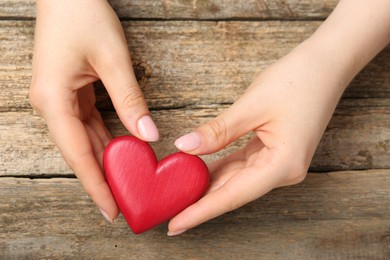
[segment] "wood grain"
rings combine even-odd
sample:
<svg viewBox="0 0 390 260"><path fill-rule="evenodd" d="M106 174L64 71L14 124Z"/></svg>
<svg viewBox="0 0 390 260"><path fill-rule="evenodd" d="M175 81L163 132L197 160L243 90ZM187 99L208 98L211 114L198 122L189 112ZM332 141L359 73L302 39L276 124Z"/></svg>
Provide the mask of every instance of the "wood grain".
<svg viewBox="0 0 390 260"><path fill-rule="evenodd" d="M278 189L240 209L208 222L178 237L170 238L165 235L166 225L160 226L142 235L134 236L122 217L113 225L105 222L99 212L85 194L77 180L56 178L50 179L0 178L0 259L19 259L28 258L39 259L68 258L87 259L97 257L107 259L257 259L344 259L387 259L390 255L390 195L388 191L390 184L390 170L376 171L343 172L324 174L309 174L306 180L300 185Z"/></svg>
<svg viewBox="0 0 390 260"><path fill-rule="evenodd" d="M357 77L345 93L316 152L311 169L317 171L360 169L355 171L309 174L304 182L296 186L278 189L240 209L210 221L176 238L170 238L165 235L167 225L162 225L140 236L133 235L121 216L114 225L107 224L66 165L51 139L44 121L32 111L28 101L33 45L35 6L35 0L0 0L0 259L260 259L390 259L390 70L390 46L377 56ZM109 0L122 21L137 78L162 135L161 141L153 145L159 158L176 151L172 144L176 138L221 113L243 92L257 74L311 35L337 4L338 0L277 0L273 1L243 0ZM103 85L99 82L96 87L99 108L108 127L115 136L127 133L117 118ZM227 154L245 144L247 135L218 154L203 157L208 162ZM370 168L384 168L385 170L363 170Z"/></svg>
<svg viewBox="0 0 390 260"><path fill-rule="evenodd" d="M256 73L287 52L316 29L319 23L312 22L174 22L124 22L125 31L133 56L136 73L151 110L156 110L155 115L163 134L163 140L155 145L159 158L175 151L172 143L175 138L220 113L227 106L219 105L232 103L245 89ZM31 109L28 103L28 87L31 74L31 66L33 31L34 22L25 21L2 21L0 28L1 34L0 80L1 84L0 111L9 112L1 115L1 139L3 143L1 148L0 175L16 175L23 174L42 175L71 174L51 140L44 123L41 119L31 117ZM383 69L390 66L390 48L387 48L359 75L344 95L345 99L338 109L313 161L312 170L319 170L386 168L389 164L389 123L390 71ZM126 133L113 113L108 112L106 116L109 127L116 136ZM113 108L102 86L98 87L98 108L112 112ZM245 142L245 138L221 153L205 158L210 161L241 147ZM172 124L170 118L177 118L176 123ZM190 116L190 122L186 119Z"/></svg>
<svg viewBox="0 0 390 260"><path fill-rule="evenodd" d="M155 109L175 108L189 106L232 103L247 87L258 73L288 52L312 33L319 26L318 22L198 22L183 21L154 22L123 22L126 35L133 58L135 71L150 108ZM34 23L29 21L2 21L0 25L0 80L0 91L4 94L0 95L0 111L17 111L21 109L31 109L27 98L31 74L31 62L33 46L33 31ZM345 98L390 98L390 71L386 68L390 67L390 48L386 48L355 80L345 94ZM102 85L97 84L98 106L101 110L113 110L112 105Z"/></svg>
<svg viewBox="0 0 390 260"><path fill-rule="evenodd" d="M109 0L112 6L120 18L125 19L194 19L210 19L214 20L237 19L279 19L283 20L292 19L301 19L305 20L314 19L325 19L337 4L338 0L328 0L324 1L316 0L281 0L271 1L241 0L237 1L233 0L167 0ZM35 18L35 0L0 0L0 18Z"/></svg>
<svg viewBox="0 0 390 260"><path fill-rule="evenodd" d="M355 100L346 99L340 103L320 144L312 163L311 170L316 171L381 168L390 168L390 99L367 99ZM7 112L0 113L0 129L2 144L0 148L0 175L7 176L30 174L35 175L46 175L67 174L71 173L63 161L61 156L51 139L44 121L31 112ZM162 140L152 145L160 159L176 151L173 143L176 138L213 118L226 109L226 105L213 106L215 107L174 109L154 111L152 114L160 130ZM128 134L114 112L104 112L103 116L108 127L114 136ZM208 162L217 159L243 146L250 136L246 136L219 153L203 157Z"/></svg>

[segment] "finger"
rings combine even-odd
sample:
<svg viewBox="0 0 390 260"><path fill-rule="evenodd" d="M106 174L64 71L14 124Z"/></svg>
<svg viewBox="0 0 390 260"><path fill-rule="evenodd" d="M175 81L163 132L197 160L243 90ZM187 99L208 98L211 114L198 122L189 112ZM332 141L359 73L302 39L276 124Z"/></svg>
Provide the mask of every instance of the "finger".
<svg viewBox="0 0 390 260"><path fill-rule="evenodd" d="M102 159L105 147L102 140L100 138L96 132L91 126L86 123L84 123L84 125L90 140L94 155L101 169L103 168L103 164Z"/></svg>
<svg viewBox="0 0 390 260"><path fill-rule="evenodd" d="M59 112L53 117L46 118L49 129L65 160L70 167L74 172L80 181L86 191L102 212L105 217L112 222L119 215L119 211L117 207L108 185L106 182L101 169L95 157L92 145L87 132L82 122L77 118L64 113Z"/></svg>
<svg viewBox="0 0 390 260"><path fill-rule="evenodd" d="M225 184L229 179L240 171L245 167L246 162L242 160L237 160L239 161L232 161L225 164L220 168L216 171L211 173L211 180L208 189L204 195L204 196L216 190Z"/></svg>
<svg viewBox="0 0 390 260"><path fill-rule="evenodd" d="M246 146L233 153L228 156L217 161L212 163L209 167L210 172L212 180L209 188L206 194L211 192L222 186L226 182L233 176L238 172L249 165L252 160L252 154L257 153L264 148L264 144L256 137L251 139Z"/></svg>
<svg viewBox="0 0 390 260"><path fill-rule="evenodd" d="M255 95L251 95L248 93L245 94L238 100L226 111L198 128L194 131L181 137L174 142L177 148L184 152L192 154L207 154L215 152L225 147L233 141L257 127L263 124L261 120L261 111L259 108L258 100L256 100ZM249 113L245 114L241 111L252 111Z"/></svg>
<svg viewBox="0 0 390 260"><path fill-rule="evenodd" d="M86 129L96 158L101 168L103 168L103 162L102 164L104 150L112 138L111 135L105 126L99 112L95 108L90 117L83 123Z"/></svg>
<svg viewBox="0 0 390 260"><path fill-rule="evenodd" d="M218 160L213 162L209 165L209 169L210 173L212 173L216 171L221 167L223 167L228 163L232 161L240 161L238 160L244 161L253 153L258 151L262 149L264 146L263 142L257 137L253 137L246 145L246 146L234 152L226 157L224 157Z"/></svg>
<svg viewBox="0 0 390 260"><path fill-rule="evenodd" d="M177 234L194 227L206 221L232 210L236 209L249 202L263 195L279 185L282 173L277 172L280 170L270 166L263 165L263 167L253 166L245 168L238 172L219 188L208 194L194 204L190 206L170 221L169 226L169 234Z"/></svg>
<svg viewBox="0 0 390 260"><path fill-rule="evenodd" d="M211 163L208 167L211 177L211 179L209 187L205 194L206 195L212 192L220 187L239 171L247 166L248 161L253 153L258 152L265 147L264 145L258 137L255 137L250 140L246 146L225 157Z"/></svg>
<svg viewBox="0 0 390 260"><path fill-rule="evenodd" d="M106 127L104 122L99 112L95 107L93 111L92 111L90 124L96 131L96 132L102 141L105 147L106 146L107 146L110 141L112 140L112 136L111 134Z"/></svg>
<svg viewBox="0 0 390 260"><path fill-rule="evenodd" d="M245 152L244 148L242 148L238 150L227 156L217 160L213 162L208 165L209 172L214 176L220 169L226 167L226 165L230 163L231 162L235 162L240 161L244 162L245 158Z"/></svg>
<svg viewBox="0 0 390 260"><path fill-rule="evenodd" d="M95 69L105 86L111 98L117 113L120 119L125 126L132 134L145 141L157 141L159 138L159 132L154 122L151 117L145 100L142 92L140 89L132 68L130 57L125 41L121 41L117 43L118 47L111 49L109 53L105 52L98 61Z"/></svg>
<svg viewBox="0 0 390 260"><path fill-rule="evenodd" d="M209 167L210 174L211 176L211 180L209 188L206 193L206 194L211 192L217 189L222 186L225 182L246 166L246 152L244 147L226 157L212 163Z"/></svg>

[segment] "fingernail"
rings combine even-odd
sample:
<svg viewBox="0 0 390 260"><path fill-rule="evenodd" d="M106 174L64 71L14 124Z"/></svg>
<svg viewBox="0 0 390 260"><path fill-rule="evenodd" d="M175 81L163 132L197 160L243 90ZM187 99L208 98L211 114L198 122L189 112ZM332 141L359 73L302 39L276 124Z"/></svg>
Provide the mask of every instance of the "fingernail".
<svg viewBox="0 0 390 260"><path fill-rule="evenodd" d="M167 234L169 236L175 236L183 233L187 230L180 230L178 231L172 231L174 232L168 231Z"/></svg>
<svg viewBox="0 0 390 260"><path fill-rule="evenodd" d="M112 225L114 222L114 220L109 217L109 216L104 210L100 209L99 209L101 213L107 221L111 223Z"/></svg>
<svg viewBox="0 0 390 260"><path fill-rule="evenodd" d="M200 135L196 132L192 132L190 133L185 135L177 139L174 144L179 150L186 151L190 151L200 147L201 143L201 139Z"/></svg>
<svg viewBox="0 0 390 260"><path fill-rule="evenodd" d="M159 138L159 133L157 128L151 117L148 115L144 115L138 120L137 125L138 130L143 139L147 141L157 141Z"/></svg>

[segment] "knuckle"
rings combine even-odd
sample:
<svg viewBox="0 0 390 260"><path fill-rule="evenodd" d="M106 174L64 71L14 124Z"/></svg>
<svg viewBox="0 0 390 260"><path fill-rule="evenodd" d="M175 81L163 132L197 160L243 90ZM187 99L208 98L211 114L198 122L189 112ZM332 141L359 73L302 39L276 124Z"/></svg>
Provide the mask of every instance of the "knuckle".
<svg viewBox="0 0 390 260"><path fill-rule="evenodd" d="M54 109L52 106L57 103L54 100L56 99L55 84L51 84L47 82L42 81L44 80L35 79L30 85L29 92L28 91L29 102L31 106L38 114L43 115L45 111L46 112Z"/></svg>
<svg viewBox="0 0 390 260"><path fill-rule="evenodd" d="M305 178L307 174L307 171L308 167L306 167L306 163L298 160L290 164L290 170L291 168L289 176L292 183L293 182L295 184L302 182Z"/></svg>
<svg viewBox="0 0 390 260"><path fill-rule="evenodd" d="M297 178L292 179L291 182L293 185L301 183L306 177L307 173L303 173L297 176L295 177Z"/></svg>
<svg viewBox="0 0 390 260"><path fill-rule="evenodd" d="M121 104L124 109L138 107L144 107L146 106L145 102L144 97L141 91L137 89L131 88L129 88L125 91L124 96L122 102L122 104Z"/></svg>
<svg viewBox="0 0 390 260"><path fill-rule="evenodd" d="M29 89L29 101L32 108L38 112L40 112L42 109L42 104L44 103L42 99L43 93L42 89L36 85L32 83Z"/></svg>
<svg viewBox="0 0 390 260"><path fill-rule="evenodd" d="M222 145L228 142L228 138L227 127L226 123L223 119L219 118L221 119L216 118L216 119L209 121L206 128L204 129L206 133L207 136L214 138L214 140L218 145Z"/></svg>
<svg viewBox="0 0 390 260"><path fill-rule="evenodd" d="M284 165L286 175L284 181L292 185L297 184L301 182L305 179L311 160L307 160L308 156L305 155L305 153L296 153L296 149L292 150L292 151L279 154L275 162L276 164L280 165Z"/></svg>

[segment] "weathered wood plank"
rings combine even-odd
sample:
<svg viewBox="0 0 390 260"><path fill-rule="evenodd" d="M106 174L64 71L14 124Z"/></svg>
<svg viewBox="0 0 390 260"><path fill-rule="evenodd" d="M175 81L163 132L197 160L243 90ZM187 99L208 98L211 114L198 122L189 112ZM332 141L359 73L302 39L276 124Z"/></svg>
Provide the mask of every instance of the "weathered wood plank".
<svg viewBox="0 0 390 260"><path fill-rule="evenodd" d="M364 99L352 100L346 99L341 102L320 144L312 163L311 169L315 171L380 168L390 168L390 99ZM69 174L70 172L50 138L44 121L30 112L8 112L0 113L0 131L1 135L0 158L0 176L56 174ZM189 109L191 108L154 111L153 116L161 132L161 140L153 145L159 158L161 158L177 150L173 144L175 139L217 115L227 108L226 104L202 109ZM114 113L106 111L103 115L108 127L114 136L128 134ZM250 136L246 136L219 153L204 157L207 162L227 154L243 146Z"/></svg>
<svg viewBox="0 0 390 260"><path fill-rule="evenodd" d="M345 99L340 102L326 130L313 159L311 169L318 171L336 170L382 168L389 168L390 160L390 99Z"/></svg>
<svg viewBox="0 0 390 260"><path fill-rule="evenodd" d="M278 189L238 210L224 215L200 226L178 237L170 238L165 235L166 224L138 236L133 235L121 217L114 225L107 224L98 211L82 190L81 185L74 179L37 179L33 180L21 178L0 178L0 259L28 258L39 259L68 258L88 259L94 256L106 259L283 259L386 259L390 256L390 195L388 191L390 184L390 170L376 171L342 172L325 174L310 174L302 184L290 187Z"/></svg>
<svg viewBox="0 0 390 260"><path fill-rule="evenodd" d="M338 0L328 0L324 1L316 0L281 0L271 1L241 0L237 1L233 0L163 0L158 1L152 0L109 0L112 6L120 18L125 19L195 19L210 19L214 20L235 19L302 19L306 20L313 19L325 19L337 4ZM0 18L8 17L17 18L35 18L35 0L0 0Z"/></svg>
<svg viewBox="0 0 390 260"><path fill-rule="evenodd" d="M166 108L213 104L232 103L242 93L258 73L310 35L319 26L318 22L182 22L124 22L125 31L133 58L136 73L150 108ZM2 21L0 25L0 80L0 111L15 111L24 108L30 108L27 97L31 73L31 62L33 43L33 22ZM390 46L378 56L355 80L345 94L345 97L370 98L382 97L390 98L390 71L385 68L390 68ZM98 88L98 108L105 110L113 110L112 105L101 84Z"/></svg>

